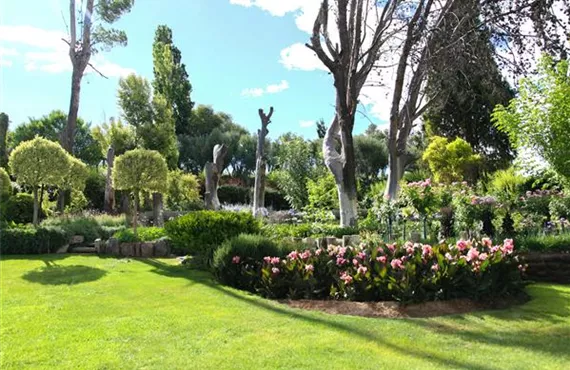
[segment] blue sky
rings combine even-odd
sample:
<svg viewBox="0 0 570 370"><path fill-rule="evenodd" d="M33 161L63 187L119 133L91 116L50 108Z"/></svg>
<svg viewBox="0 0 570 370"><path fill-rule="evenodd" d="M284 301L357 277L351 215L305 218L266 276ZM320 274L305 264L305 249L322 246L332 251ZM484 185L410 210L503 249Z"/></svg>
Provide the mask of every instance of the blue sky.
<svg viewBox="0 0 570 370"><path fill-rule="evenodd" d="M316 0L137 0L131 13L124 16L115 26L126 31L129 39L128 46L97 55L92 61L110 77L106 80L94 73L87 74L82 83L80 116L95 125L120 114L116 101L116 92L119 76L134 72L152 80L152 44L156 27L166 23L173 31L174 41L180 50L193 86L192 99L198 104L211 105L215 110L230 113L236 122L254 131L260 124L256 109L276 107L270 131L271 138L290 130L308 137L316 137L313 121L323 117L328 123L333 115L334 92L331 78L307 48L301 47L310 37L306 31L314 16ZM36 0L26 1L0 0L0 110L9 114L13 127L31 117L41 116L54 109L68 110L70 91L70 64L62 37L67 32L62 13L67 18L68 0ZM377 102L361 110L369 113L358 118L355 128L356 133L363 131L371 121L381 123L385 106Z"/></svg>

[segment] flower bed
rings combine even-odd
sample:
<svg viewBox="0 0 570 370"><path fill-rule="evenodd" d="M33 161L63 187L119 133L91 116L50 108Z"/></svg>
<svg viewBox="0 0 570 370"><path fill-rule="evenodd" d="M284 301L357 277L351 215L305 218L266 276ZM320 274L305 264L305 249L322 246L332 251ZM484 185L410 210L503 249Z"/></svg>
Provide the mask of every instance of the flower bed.
<svg viewBox="0 0 570 370"><path fill-rule="evenodd" d="M410 242L400 245L368 241L356 247L330 246L326 249L322 248L293 251L285 257L267 256L261 260L243 255L228 255L225 274L234 275L236 281L250 281L249 285L229 284L272 298L309 299L331 299L358 301L375 301L394 300L404 302L418 302L464 298L478 300L516 296L522 292L524 284L521 276L526 268L515 254L513 241L507 238L502 245L494 245L490 239L484 238L479 241L459 241L453 245L442 244L434 246Z"/></svg>

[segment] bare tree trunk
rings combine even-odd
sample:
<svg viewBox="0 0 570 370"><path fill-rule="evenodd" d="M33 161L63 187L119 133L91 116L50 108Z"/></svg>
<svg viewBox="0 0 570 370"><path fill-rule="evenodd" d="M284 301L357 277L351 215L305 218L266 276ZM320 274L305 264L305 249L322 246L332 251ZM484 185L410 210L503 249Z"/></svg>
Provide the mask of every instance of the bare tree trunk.
<svg viewBox="0 0 570 370"><path fill-rule="evenodd" d="M164 225L163 202L163 195L160 193L153 193L153 218L154 226L159 227L163 227Z"/></svg>
<svg viewBox="0 0 570 370"><path fill-rule="evenodd" d="M112 178L112 172L114 164L114 149L109 146L107 154L107 170L105 190L104 207L104 211L108 213L113 213L115 205L115 192L113 187Z"/></svg>
<svg viewBox="0 0 570 370"><path fill-rule="evenodd" d="M217 192L218 188L219 178L223 169L223 161L228 149L224 144L216 144L213 150L213 163L211 162L206 163L205 168L205 205L207 209L220 210L221 206L219 201Z"/></svg>
<svg viewBox="0 0 570 370"><path fill-rule="evenodd" d="M73 150L74 138L77 122L78 113L80 96L81 82L83 75L84 69L80 70L80 68L74 66L72 76L70 105L67 119L67 123L62 140L62 145L69 153L73 154Z"/></svg>
<svg viewBox="0 0 570 370"><path fill-rule="evenodd" d="M138 214L138 208L139 196L139 192L137 191L136 190L134 195L133 214L133 221L134 235L136 238L137 234Z"/></svg>
<svg viewBox="0 0 570 370"><path fill-rule="evenodd" d="M33 225L36 226L38 225L38 188L36 187L34 187L33 194L34 198L33 213Z"/></svg>
<svg viewBox="0 0 570 370"><path fill-rule="evenodd" d="M256 172L254 190L253 210L253 214L255 217L260 216L259 209L265 207L265 188L266 166L264 147L266 137L268 133L267 125L271 122L271 117L274 111L272 106L268 115L264 115L263 109L259 109L259 116L260 116L262 125L260 130L258 130L258 139L256 157Z"/></svg>

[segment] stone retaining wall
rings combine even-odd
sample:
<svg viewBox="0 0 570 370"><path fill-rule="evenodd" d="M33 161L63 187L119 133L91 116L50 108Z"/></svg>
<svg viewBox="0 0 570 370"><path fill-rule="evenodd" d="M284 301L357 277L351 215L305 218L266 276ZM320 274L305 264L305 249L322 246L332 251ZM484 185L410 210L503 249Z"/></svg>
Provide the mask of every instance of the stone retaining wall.
<svg viewBox="0 0 570 370"><path fill-rule="evenodd" d="M532 252L521 254L528 266L526 272L528 280L569 284L570 282L570 253L543 253Z"/></svg>
<svg viewBox="0 0 570 370"><path fill-rule="evenodd" d="M153 257L169 257L171 254L171 250L168 239L164 238L155 241L149 242L120 243L116 238L111 238L107 241L102 241L98 238L95 242L95 252L102 255L107 255L127 257L144 257L148 258Z"/></svg>

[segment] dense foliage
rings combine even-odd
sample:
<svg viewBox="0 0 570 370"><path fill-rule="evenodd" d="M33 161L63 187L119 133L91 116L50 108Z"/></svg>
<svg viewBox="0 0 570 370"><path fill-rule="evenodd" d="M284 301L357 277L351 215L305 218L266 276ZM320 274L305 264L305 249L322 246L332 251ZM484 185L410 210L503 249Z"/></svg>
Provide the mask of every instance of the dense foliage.
<svg viewBox="0 0 570 370"><path fill-rule="evenodd" d="M228 283L270 298L328 298L359 301L395 300L405 302L417 302L458 298L485 299L503 298L520 294L523 287L521 274L526 268L515 254L512 240L505 240L504 244L494 246L491 240L486 238L473 242L461 240L454 245L441 244L433 246L408 242L402 245L386 244L370 241L357 247L330 246L326 249L310 249L292 251L284 259L278 255L269 254L260 259L259 254L252 246L232 256L224 255L226 274L239 276Z"/></svg>
<svg viewBox="0 0 570 370"><path fill-rule="evenodd" d="M61 247L67 244L69 240L68 236L63 229L56 227L39 227L22 226L16 227L1 228L0 232L0 254L35 254L54 253Z"/></svg>

